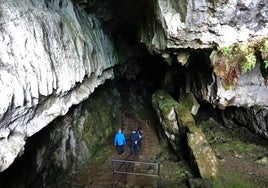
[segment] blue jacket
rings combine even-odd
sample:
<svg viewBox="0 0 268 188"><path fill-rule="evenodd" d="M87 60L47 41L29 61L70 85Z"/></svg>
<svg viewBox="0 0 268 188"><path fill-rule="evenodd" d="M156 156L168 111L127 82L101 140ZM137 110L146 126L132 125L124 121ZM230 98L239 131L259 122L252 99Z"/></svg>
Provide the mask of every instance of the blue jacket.
<svg viewBox="0 0 268 188"><path fill-rule="evenodd" d="M125 137L123 133L121 132L117 132L117 133L114 139L114 145L119 146L127 144L126 143Z"/></svg>

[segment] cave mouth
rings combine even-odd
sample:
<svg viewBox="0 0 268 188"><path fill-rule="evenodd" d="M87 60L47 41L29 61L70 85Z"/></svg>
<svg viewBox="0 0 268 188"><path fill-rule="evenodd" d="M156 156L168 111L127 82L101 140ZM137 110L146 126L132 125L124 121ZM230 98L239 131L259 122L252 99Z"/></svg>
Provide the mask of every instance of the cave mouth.
<svg viewBox="0 0 268 188"><path fill-rule="evenodd" d="M132 57L127 59L122 63L118 65L114 68L115 76L114 83L117 84L116 88L120 91L129 89L130 85L134 84L137 85L137 93L140 94L147 99L150 99L150 97L157 89L161 88L162 80L165 74L165 70L169 67L162 58L156 55L151 55L147 50L145 46L141 44L138 49L136 54Z"/></svg>
<svg viewBox="0 0 268 188"><path fill-rule="evenodd" d="M171 70L175 72L176 78L180 77L185 75L185 68L184 68L176 62L169 66L163 57L156 55L151 55L143 44L137 44L133 51L137 52L115 67L114 68L115 78L104 83L104 88L108 85L114 87L119 91L120 95L125 95L122 93L132 93L137 98L141 98L140 105L149 106L150 110L153 111L151 101L151 97L154 92L159 89L164 89L163 84L163 79L166 75L166 72ZM51 144L49 139L55 130L60 129L54 124L58 124L60 117L39 132L27 139L24 154L20 157L6 170L0 174L0 187L17 187L17 184L21 183L21 185L28 185L25 187L42 187L42 176L51 170L46 167L54 163L48 160L54 160L49 157L58 146ZM185 86L185 78L181 77L179 84L174 89L172 95L176 96L178 94L175 92L180 87ZM38 156L42 147L46 145L47 142L49 151L44 151L43 156ZM43 166L39 166L35 163L37 159L40 162L47 160ZM61 170L55 167L55 173L60 173L56 176L61 176ZM172 162L177 162L180 158L172 157ZM49 183L53 186L53 182L58 180L52 178ZM174 153L171 149L171 145L167 145L170 150ZM75 111L76 105L70 111ZM28 177L36 177L32 180ZM154 121L158 121L156 117ZM159 128L156 132L160 132ZM13 181L15 177L17 181ZM63 136L59 136L60 139ZM43 159L39 157L44 157ZM43 169L39 172L37 171ZM162 136L156 135L160 137Z"/></svg>
<svg viewBox="0 0 268 188"><path fill-rule="evenodd" d="M143 14L134 15L129 13L134 12L139 13L142 8L145 8L142 3L137 6L133 6L133 9L125 9L120 6L120 10L127 10L109 22L104 22L104 28L109 32L110 32L115 42L115 46L119 52L119 56L123 56L118 66L114 67L115 76L114 80L107 82L112 84L119 92L129 92L130 87L134 87L136 91L135 94L142 96L142 100L146 105L151 105L151 95L158 89L167 89L176 101L179 98L180 90L186 90L186 87L195 88L196 97L202 98L202 83L199 81L203 81L209 84L212 80L211 76L212 68L209 64L208 56L211 50L201 50L192 52L189 58L187 68L180 65L178 62L174 61L169 66L164 58L158 55L151 55L143 44L139 43L137 31L139 18L143 17ZM49 133L54 127L47 127L32 137L27 140L25 155L18 159L16 161L12 166L0 175L0 185L5 182L8 182L9 187L17 187L16 183L14 179L22 182L26 180L33 172L26 170L30 167L35 169L39 168L34 164L28 164L29 160L36 158L36 151L39 149L36 144L40 142L39 138L43 135L49 135ZM196 116L201 119L203 118L206 120L212 117L223 124L222 111L214 108L211 104L203 101L199 101L201 106L200 113ZM167 71L171 74L173 79L169 82L165 82L164 79L167 75ZM29 183L24 183L30 185L29 187L42 187L42 185ZM112 7L116 8L116 4L120 4L119 0ZM115 8L112 12L117 12ZM43 181L35 181L34 183ZM110 5L114 3L107 3ZM0 187L6 187L5 185Z"/></svg>

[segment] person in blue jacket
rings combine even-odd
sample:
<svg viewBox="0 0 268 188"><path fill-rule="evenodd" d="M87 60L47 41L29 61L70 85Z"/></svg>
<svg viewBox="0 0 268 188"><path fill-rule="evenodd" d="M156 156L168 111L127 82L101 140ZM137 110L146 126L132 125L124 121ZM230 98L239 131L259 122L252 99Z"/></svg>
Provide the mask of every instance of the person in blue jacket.
<svg viewBox="0 0 268 188"><path fill-rule="evenodd" d="M118 153L120 156L124 155L125 149L124 151L124 147L126 144L126 140L124 134L121 129L120 127L116 135L115 136L114 141L114 145L117 147Z"/></svg>

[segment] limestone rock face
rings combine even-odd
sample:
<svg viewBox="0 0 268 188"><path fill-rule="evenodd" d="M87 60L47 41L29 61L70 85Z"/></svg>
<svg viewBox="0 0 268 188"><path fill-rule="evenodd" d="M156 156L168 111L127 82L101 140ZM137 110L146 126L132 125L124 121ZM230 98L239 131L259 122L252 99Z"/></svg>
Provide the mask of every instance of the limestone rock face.
<svg viewBox="0 0 268 188"><path fill-rule="evenodd" d="M194 49L211 48L217 46L228 46L237 42L243 42L257 38L267 36L268 32L267 24L268 20L267 14L268 4L263 0L254 0L242 1L238 0L222 1L200 0L202 1L188 0L179 1L173 0L152 0L151 3L154 13L156 19L148 19L147 25L154 26L150 28L152 32L146 32L148 28L143 28L142 36L141 40L146 43L149 48L153 51L162 52L166 49L184 49L189 47Z"/></svg>
<svg viewBox="0 0 268 188"><path fill-rule="evenodd" d="M72 105L77 104L86 99L94 90L99 85L113 76L113 72L111 68L117 61L117 57L114 51L113 45L108 36L101 30L100 25L94 17L90 17L81 10L73 6L72 2L68 0L58 1L15 0L11 1L7 0L3 0L0 5L0 89L0 171L5 170L22 151L26 138L31 136L47 125L57 117L66 114L69 109Z"/></svg>
<svg viewBox="0 0 268 188"><path fill-rule="evenodd" d="M268 62L267 50L268 22L268 4L262 0L254 0L242 1L238 0L224 1L219 1L203 0L199 1L191 0L178 1L172 0L152 0L149 5L153 7L154 14L157 19L147 19L147 24L141 29L141 41L145 43L152 52L163 54L167 62L171 57L181 64L187 66L187 60L186 56L189 57L189 53L187 49L195 50L196 49L212 49L216 50L236 44L241 44L254 43L257 41L264 40L264 47L260 52L256 51L246 55L251 55L256 59L261 59L259 63L266 60ZM212 74L216 74L212 83L203 83L207 91L203 92L201 97L209 102L222 107L231 106L252 106L254 105L267 106L268 102L265 93L267 93L267 87L264 86L267 80L261 73L258 67L253 71L237 76L237 87L227 90L223 87L222 78L217 72L218 67L215 62L211 59L214 68ZM258 53L261 53L258 58L253 55ZM222 72L228 77L231 77L226 72ZM256 44L253 49L259 48ZM247 60L245 56L243 62ZM223 68L229 69L227 66ZM211 87L213 83L215 87Z"/></svg>
<svg viewBox="0 0 268 188"><path fill-rule="evenodd" d="M267 113L268 99L267 95L268 89L268 70L267 66L268 62L268 4L263 0L250 0L244 1L238 0L222 1L200 0L202 1L190 0L177 1L173 0L152 0L147 2L152 8L153 13L148 12L146 21L141 30L141 40L152 53L160 54L168 64L174 63L178 63L185 68L189 68L188 72L191 77L190 89L200 100L204 100L223 110L227 107L231 106L244 108L254 119L248 119L250 123L243 124L249 127L248 124L254 125L250 129L267 139ZM209 54L203 60L196 58L195 62L191 62L191 58L201 51L205 54ZM209 64L206 72L199 72L195 73L190 67L199 66L201 70L205 64ZM266 116L262 118L255 118L260 110ZM239 116L234 118L239 122L246 122ZM237 53L236 46L242 49L243 53ZM221 54L226 54L226 57L220 59ZM232 45L234 52L228 52ZM213 55L215 51L217 55L213 57ZM198 75L199 79L194 77Z"/></svg>

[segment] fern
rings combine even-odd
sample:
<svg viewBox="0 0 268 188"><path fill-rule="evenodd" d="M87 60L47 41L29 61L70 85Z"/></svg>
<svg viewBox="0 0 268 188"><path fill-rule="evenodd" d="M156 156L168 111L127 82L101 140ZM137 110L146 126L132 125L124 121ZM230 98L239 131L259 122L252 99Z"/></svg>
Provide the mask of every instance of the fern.
<svg viewBox="0 0 268 188"><path fill-rule="evenodd" d="M255 67L256 63L256 56L255 58L254 54L250 53L252 54L248 54L245 58L246 58L246 62L243 63L242 69L242 73L246 73L246 72L251 70Z"/></svg>

